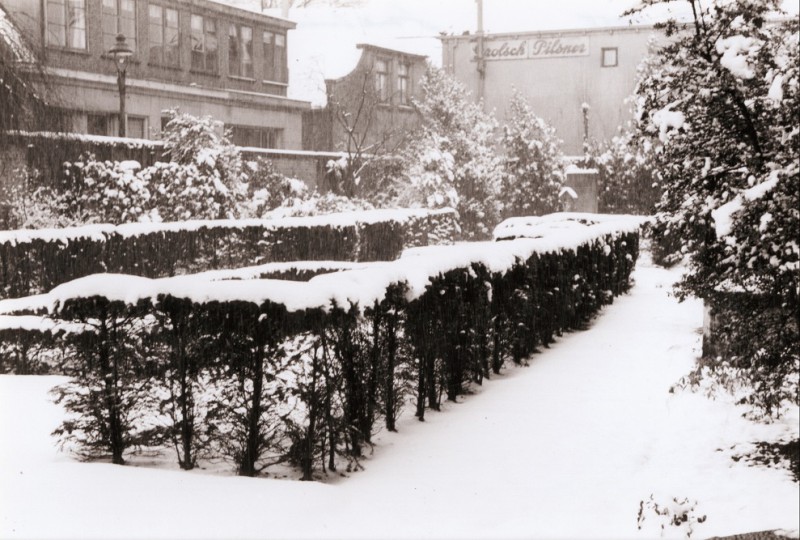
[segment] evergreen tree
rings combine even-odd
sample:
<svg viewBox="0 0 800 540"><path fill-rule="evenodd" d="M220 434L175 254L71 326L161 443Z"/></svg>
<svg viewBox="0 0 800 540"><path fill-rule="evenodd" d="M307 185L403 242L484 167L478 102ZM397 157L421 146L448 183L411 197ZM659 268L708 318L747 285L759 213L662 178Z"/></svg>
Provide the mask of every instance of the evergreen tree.
<svg viewBox="0 0 800 540"><path fill-rule="evenodd" d="M798 21L769 22L779 9L778 0L738 0L702 8L696 0L689 0L695 19L685 29L672 20L662 25L670 39L650 64L637 92L638 138L655 143L655 164L662 178L664 191L660 202L656 238L679 238L682 252L689 257L690 270L677 289L682 296L695 295L730 313L731 320L724 331L734 347L725 362L709 361L696 375L710 375L717 381L744 391L743 401L752 405L755 413L769 415L776 413L785 399L798 403L798 287L800 210L798 75ZM650 0L647 5L663 2Z"/></svg>
<svg viewBox="0 0 800 540"><path fill-rule="evenodd" d="M453 206L458 210L464 239L479 239L488 238L494 225L499 221L499 194L502 172L501 163L494 149L495 119L482 111L482 105L474 103L463 86L441 70L431 68L421 82L423 98L415 103L423 122L420 134L411 145L406 155L408 184L411 193L406 192L405 201L427 207Z"/></svg>
<svg viewBox="0 0 800 540"><path fill-rule="evenodd" d="M542 119L536 116L519 91L515 89L511 100L508 117L508 122L504 127L503 143L506 153L504 164L504 178L502 194L504 213L506 217L515 216L543 215L557 211L559 207L559 191L564 181L563 158L560 148L561 141L556 137L555 130Z"/></svg>

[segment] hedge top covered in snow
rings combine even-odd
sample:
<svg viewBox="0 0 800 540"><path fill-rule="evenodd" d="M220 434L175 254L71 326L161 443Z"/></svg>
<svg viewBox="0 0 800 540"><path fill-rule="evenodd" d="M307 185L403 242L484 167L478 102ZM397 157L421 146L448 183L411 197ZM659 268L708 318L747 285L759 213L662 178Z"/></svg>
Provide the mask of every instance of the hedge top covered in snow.
<svg viewBox="0 0 800 540"><path fill-rule="evenodd" d="M637 230L644 224L649 222L651 218L647 216L603 214L572 212L560 212L539 216L517 217L508 218L496 226L493 232L493 239L498 240L507 240L517 238L538 238L552 234L552 231L557 229L578 231L585 227L598 224L613 223L619 231L630 231Z"/></svg>
<svg viewBox="0 0 800 540"><path fill-rule="evenodd" d="M455 214L455 211L449 208L435 210L415 209L386 209L336 213L316 216L298 217L288 217L276 219L208 220L195 220L160 223L131 223L119 225L105 224L94 224L76 227L53 229L27 229L7 231L0 231L0 244L7 243L14 245L38 241L67 243L73 240L86 239L102 241L115 234L124 238L164 232L196 231L202 229L222 228L239 229L250 227L258 227L270 230L301 227L326 227L341 228L351 226L376 224L382 222L395 222L404 224L411 220L440 215Z"/></svg>
<svg viewBox="0 0 800 540"><path fill-rule="evenodd" d="M198 303L243 301L260 305L266 302L281 304L290 312L312 309L329 309L333 303L342 306L353 304L363 309L383 300L390 285L401 285L407 287L407 299L411 301L423 295L434 278L451 271L481 265L491 272L502 274L534 255L577 250L580 246L606 243L622 234L637 231L639 221L629 218L566 229L551 226L546 238L523 238L506 242L479 242L409 249L399 260L365 265L361 267L315 277L307 282L265 279L245 279L259 274L258 267L244 269L237 277L237 271L212 272L156 279L119 274L97 274L77 279L54 288L50 293L22 299L0 301L0 313L55 311L67 301L82 298L100 297L132 305L144 300L154 301L161 295L182 298ZM223 280L210 283L214 278ZM553 221L552 226L563 222Z"/></svg>

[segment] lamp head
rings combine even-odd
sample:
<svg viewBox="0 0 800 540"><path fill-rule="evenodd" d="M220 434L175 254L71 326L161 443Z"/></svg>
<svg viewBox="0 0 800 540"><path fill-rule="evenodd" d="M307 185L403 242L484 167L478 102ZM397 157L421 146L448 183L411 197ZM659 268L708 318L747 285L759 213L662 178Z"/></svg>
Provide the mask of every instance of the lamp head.
<svg viewBox="0 0 800 540"><path fill-rule="evenodd" d="M133 50L129 46L123 33L116 36L116 42L112 48L107 52L114 60L118 71L125 71L129 60L134 54Z"/></svg>

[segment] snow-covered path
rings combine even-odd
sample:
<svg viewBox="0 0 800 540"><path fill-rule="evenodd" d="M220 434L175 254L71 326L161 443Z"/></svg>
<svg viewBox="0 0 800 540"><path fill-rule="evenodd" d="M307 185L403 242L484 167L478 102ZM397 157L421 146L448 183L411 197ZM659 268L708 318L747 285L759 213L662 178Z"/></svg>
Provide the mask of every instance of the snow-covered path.
<svg viewBox="0 0 800 540"><path fill-rule="evenodd" d="M365 471L326 484L267 479L249 479L173 470L80 463L57 453L48 434L59 421L59 409L47 401L46 390L61 378L0 376L0 538L222 537L451 538L545 537L594 538L653 537L654 530L636 530L639 501L651 495L686 497L699 501L697 513L709 516L692 537L781 528L796 528L800 518L798 489L785 472L747 467L730 460L731 445L796 431L796 414L777 425L757 426L747 423L730 404L687 393L669 394L669 387L690 368L698 350L702 312L699 302L678 303L667 294L676 274L640 264L633 291L605 309L589 330L564 336L554 347L532 358L530 367L508 370L461 403L448 405L444 413L429 413L425 424L405 415L396 434L382 434Z"/></svg>

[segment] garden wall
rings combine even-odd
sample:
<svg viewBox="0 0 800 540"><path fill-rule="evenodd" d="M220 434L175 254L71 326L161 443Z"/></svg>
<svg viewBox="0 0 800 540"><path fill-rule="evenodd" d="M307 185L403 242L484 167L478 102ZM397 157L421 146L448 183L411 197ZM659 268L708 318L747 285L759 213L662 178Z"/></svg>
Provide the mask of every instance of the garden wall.
<svg viewBox="0 0 800 540"><path fill-rule="evenodd" d="M143 168L163 160L163 143L159 141L77 134L39 132L0 132L0 180L6 181L14 176L10 173L15 169L25 166L41 171L43 181L61 184L68 181L63 172L65 162L75 162L82 154L93 153L99 161L119 161L134 160L139 162ZM341 153L252 148L240 148L244 160L254 160L260 157L271 160L275 171L286 176L304 181L309 187L323 190L328 184L326 180L328 161L341 158ZM6 200L4 191L0 189L0 205Z"/></svg>

